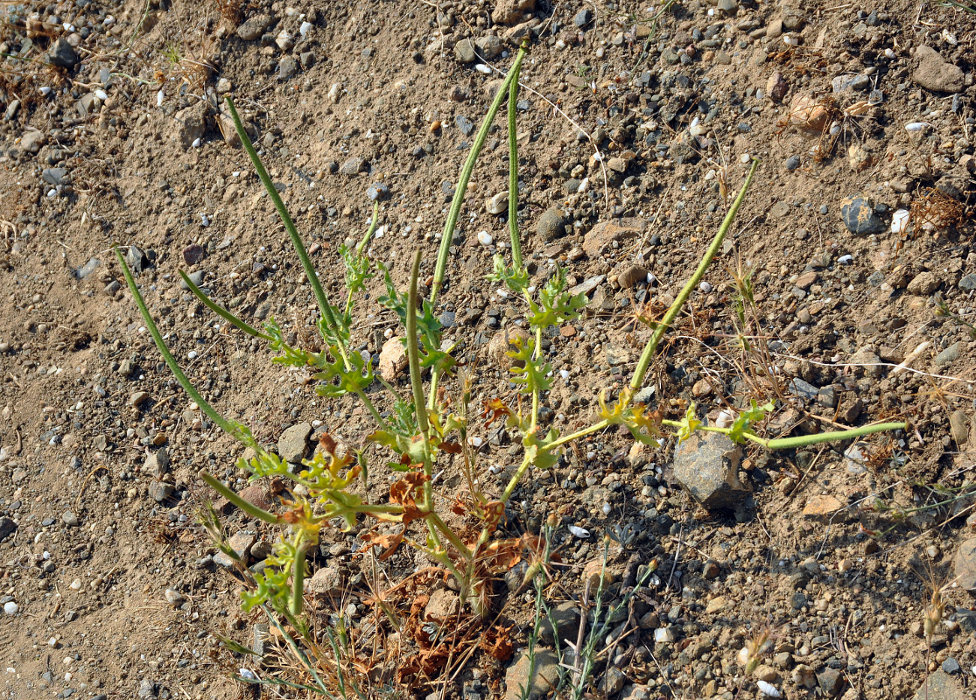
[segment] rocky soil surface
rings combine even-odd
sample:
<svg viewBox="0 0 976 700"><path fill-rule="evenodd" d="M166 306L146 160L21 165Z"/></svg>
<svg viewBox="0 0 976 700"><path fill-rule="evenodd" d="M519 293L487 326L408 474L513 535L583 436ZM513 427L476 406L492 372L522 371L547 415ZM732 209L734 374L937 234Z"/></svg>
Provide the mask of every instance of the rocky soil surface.
<svg viewBox="0 0 976 700"><path fill-rule="evenodd" d="M411 645L372 651L369 697L513 698L548 694L594 592L604 558L609 572L604 602L627 600L596 647L588 698L970 698L976 693L976 386L976 249L972 234L976 12L971 3L703 2L479 0L339 2L66 1L0 4L0 678L0 698L257 698L236 676L299 679L281 665L283 643L263 615L240 612L238 580L196 519L210 493L196 475L204 467L256 502L274 503L269 484L249 484L233 465L241 450L202 416L166 369L148 336L110 248L120 244L172 350L206 398L293 462L325 431L357 446L370 429L369 414L355 401L323 401L307 374L272 366L268 351L209 313L180 282L179 268L250 323L275 318L296 342L313 342L316 306L281 226L235 135L221 99L233 96L331 294L342 294L341 243L361 238L377 200L381 225L369 250L403 288L413 250L421 246L429 275L447 207L471 140L523 37L530 39L518 105L522 245L534 280L542 284L558 263L589 300L585 315L545 340L555 372L543 419L568 432L591 420L600 390L616 391L628 381L650 330L697 264L754 158L762 164L722 254L695 293L648 377L644 398L673 419L693 400L712 423L755 400L777 402L763 434L781 436L906 419L909 430L775 454L707 442L640 450L617 431L590 438L517 490L505 531L537 533L550 519L560 560L545 593L558 627L539 637L532 680L527 656L536 597L515 572L497 583L495 603L513 650L501 659L482 650L423 674L396 675ZM484 278L507 239L507 138L500 118L473 173L438 314L476 378L476 399L515 395L489 340L520 323L525 309ZM371 584L393 586L427 562L404 551L380 564L362 555L358 533L327 532L310 562L309 598L321 630L340 613L369 650ZM398 320L372 301L383 289L377 277L360 309L353 345L376 363ZM225 527L238 554L260 567L273 533L232 507L221 507ZM502 489L518 451L498 426L480 429L486 489ZM457 616L458 597L437 577L412 596L431 596L416 614L435 626ZM734 277L749 274L755 301L739 315ZM305 697L301 692L265 686L262 697ZM225 647L225 637L259 652L246 657ZM384 369L403 387L406 381L393 359ZM463 482L447 474L446 497Z"/></svg>

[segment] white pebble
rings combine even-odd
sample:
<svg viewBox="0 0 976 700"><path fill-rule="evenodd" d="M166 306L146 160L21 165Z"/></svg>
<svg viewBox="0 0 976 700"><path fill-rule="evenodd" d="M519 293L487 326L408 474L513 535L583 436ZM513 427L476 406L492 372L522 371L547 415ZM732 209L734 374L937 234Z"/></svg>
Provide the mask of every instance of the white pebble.
<svg viewBox="0 0 976 700"><path fill-rule="evenodd" d="M477 71L483 74L491 74L491 69L487 65L483 64L476 64L474 68Z"/></svg>
<svg viewBox="0 0 976 700"><path fill-rule="evenodd" d="M781 698L782 694L774 686L767 682L762 680L758 680L757 683L759 689L762 694L768 697L775 698Z"/></svg>
<svg viewBox="0 0 976 700"><path fill-rule="evenodd" d="M898 209L893 214L891 226L891 232L898 234L904 233L908 225L910 216L910 212L905 209Z"/></svg>
<svg viewBox="0 0 976 700"><path fill-rule="evenodd" d="M560 375L563 380L568 380L570 376L570 372L567 370L564 369L560 370Z"/></svg>
<svg viewBox="0 0 976 700"><path fill-rule="evenodd" d="M189 351L187 355L188 359L193 360L197 358L198 354L196 351Z"/></svg>
<svg viewBox="0 0 976 700"><path fill-rule="evenodd" d="M706 281L700 282L699 289L704 293L708 293L713 290L713 286Z"/></svg>
<svg viewBox="0 0 976 700"><path fill-rule="evenodd" d="M884 54L886 58L891 59L895 58L895 52L890 48L886 48L884 52Z"/></svg>
<svg viewBox="0 0 976 700"><path fill-rule="evenodd" d="M50 637L47 643L48 645L49 646L56 649L59 643L57 637Z"/></svg>
<svg viewBox="0 0 976 700"><path fill-rule="evenodd" d="M666 627L655 629L654 636L655 642L668 643L672 642L674 639L674 635L670 628Z"/></svg>
<svg viewBox="0 0 976 700"><path fill-rule="evenodd" d="M912 122L905 125L906 130L910 132L920 132L924 130L929 124L925 122Z"/></svg>
<svg viewBox="0 0 976 700"><path fill-rule="evenodd" d="M12 616L17 614L19 610L19 606L14 601L10 601L5 603L3 607L5 614Z"/></svg>
<svg viewBox="0 0 976 700"><path fill-rule="evenodd" d="M82 587L82 583L80 578L75 578L69 586L72 590L79 591Z"/></svg>
<svg viewBox="0 0 976 700"><path fill-rule="evenodd" d="M301 24L299 29L299 33L302 37L306 37L309 32L313 27L312 23L306 21Z"/></svg>
<svg viewBox="0 0 976 700"><path fill-rule="evenodd" d="M162 105L164 98L164 93L161 89L157 93L157 99L156 99L158 107Z"/></svg>
<svg viewBox="0 0 976 700"><path fill-rule="evenodd" d="M172 605L178 605L183 602L184 598L182 594L172 589L168 588L164 592L164 596L168 603Z"/></svg>
<svg viewBox="0 0 976 700"><path fill-rule="evenodd" d="M478 233L477 236L479 243L484 246L490 246L493 242L493 238L488 232L483 230Z"/></svg>
<svg viewBox="0 0 976 700"><path fill-rule="evenodd" d="M92 92L99 100L104 101L108 98L107 93L101 89L97 89Z"/></svg>
<svg viewBox="0 0 976 700"><path fill-rule="evenodd" d="M836 261L840 264L851 264L852 260L853 260L853 256L849 254L841 255Z"/></svg>
<svg viewBox="0 0 976 700"><path fill-rule="evenodd" d="M604 515L609 515L611 511L611 508L610 504L605 502L602 507L602 512L603 510Z"/></svg>
<svg viewBox="0 0 976 700"><path fill-rule="evenodd" d="M47 96L51 94L52 92L52 88L46 86L42 86L44 87L39 88L39 91L42 96Z"/></svg>
<svg viewBox="0 0 976 700"><path fill-rule="evenodd" d="M198 138L194 139L190 146L193 148L200 148L200 147L202 143L202 139L198 137Z"/></svg>
<svg viewBox="0 0 976 700"><path fill-rule="evenodd" d="M748 153L743 153L740 157L740 162L743 164L747 164L749 163L751 159L751 155Z"/></svg>

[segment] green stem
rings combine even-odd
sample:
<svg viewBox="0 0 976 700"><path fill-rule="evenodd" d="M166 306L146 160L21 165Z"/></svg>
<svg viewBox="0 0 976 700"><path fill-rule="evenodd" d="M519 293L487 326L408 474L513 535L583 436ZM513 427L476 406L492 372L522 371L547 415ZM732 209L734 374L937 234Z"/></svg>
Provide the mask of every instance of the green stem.
<svg viewBox="0 0 976 700"><path fill-rule="evenodd" d="M475 163L482 149L491 126L504 100L507 96L512 81L519 69L527 50L524 45L518 51L513 65L493 101L481 125L461 172L443 232L436 264L430 298L432 303L436 302L445 276L446 266L460 211Z"/></svg>
<svg viewBox="0 0 976 700"><path fill-rule="evenodd" d="M293 563L292 578L292 594L290 602L290 613L296 616L301 614L303 606L306 548L304 544L304 532L298 532L297 551L295 559Z"/></svg>
<svg viewBox="0 0 976 700"><path fill-rule="evenodd" d="M519 271L523 269L523 263L518 226L517 212L518 194L518 167L516 117L516 111L518 88L518 78L520 70L520 65L517 61L513 69L513 76L509 86L508 105L507 115L508 119L509 157L509 226L514 271Z"/></svg>
<svg viewBox="0 0 976 700"><path fill-rule="evenodd" d="M576 440L609 427L611 423L604 419L592 425L582 429L574 433L563 436L550 443L538 447L540 452L550 452L568 443Z"/></svg>
<svg viewBox="0 0 976 700"><path fill-rule="evenodd" d="M340 327L295 225L277 190L263 165L248 136L231 98L227 96L226 101L238 135L277 211L287 231L315 295L321 314L336 338L341 338ZM347 370L351 369L345 349L340 341L339 350Z"/></svg>
<svg viewBox="0 0 976 700"><path fill-rule="evenodd" d="M465 559L469 560L473 557L473 553L458 536L435 512L431 511L425 517L432 522L436 529L440 531L451 544Z"/></svg>
<svg viewBox="0 0 976 700"><path fill-rule="evenodd" d="M378 411L372 401L368 397L363 390L359 389L355 393L361 400L367 409L379 425L385 429L387 429L388 425L386 421Z"/></svg>
<svg viewBox="0 0 976 700"><path fill-rule="evenodd" d="M356 247L355 252L356 256L362 256L368 244L378 225L378 213L379 205L377 201L374 202L373 214L369 228L361 241ZM348 317L352 309L353 297L353 290L349 288L343 314Z"/></svg>
<svg viewBox="0 0 976 700"><path fill-rule="evenodd" d="M498 500L503 504L507 503L511 497L515 489L525 474L531 464L531 461L526 456L510 480L504 491Z"/></svg>
<svg viewBox="0 0 976 700"><path fill-rule="evenodd" d="M534 386L532 393L532 413L530 421L530 431L533 431L537 427L539 412L540 392L538 386ZM537 361L541 353L542 335L542 330L540 326L535 329L536 334L535 339L535 346L533 352L533 360Z"/></svg>
<svg viewBox="0 0 976 700"><path fill-rule="evenodd" d="M429 426L421 375L421 369L418 348L417 308L419 271L422 252L418 249L415 254L411 274L406 315L406 338L408 361L412 393L416 411L417 422L426 444L429 444ZM429 469L429 464L425 464L425 470Z"/></svg>
<svg viewBox="0 0 976 700"><path fill-rule="evenodd" d="M788 449L806 446L831 441L838 441L858 438L871 434L881 432L907 429L907 422L893 422L869 425L847 431L835 431L795 437L783 438L769 440L766 445L770 450Z"/></svg>
<svg viewBox="0 0 976 700"><path fill-rule="evenodd" d="M630 388L635 391L640 389L651 361L663 336L677 316L690 295L700 282L711 262L721 248L724 239L734 220L759 163L755 158L744 183L712 242L691 278L686 283L654 331L642 354L630 383Z"/></svg>
<svg viewBox="0 0 976 700"><path fill-rule="evenodd" d="M279 517L262 509L240 497L237 493L227 487L206 470L199 471L199 477L213 489L239 509L254 518L275 525L280 524L281 521Z"/></svg>
<svg viewBox="0 0 976 700"><path fill-rule="evenodd" d="M266 341L272 341L272 337L254 328L236 316L226 309L213 302L190 278L184 271L179 270L178 273L183 281L194 295L208 308L215 313L229 322L240 330L253 337L256 337Z"/></svg>
<svg viewBox="0 0 976 700"><path fill-rule="evenodd" d="M176 360L169 350L155 324L129 268L119 249L115 246L114 251L122 269L123 275L152 338L168 367L180 384L206 416L215 424L227 433L246 445L250 445L253 440L249 440L249 436L238 426L223 418L198 392L183 372Z"/></svg>

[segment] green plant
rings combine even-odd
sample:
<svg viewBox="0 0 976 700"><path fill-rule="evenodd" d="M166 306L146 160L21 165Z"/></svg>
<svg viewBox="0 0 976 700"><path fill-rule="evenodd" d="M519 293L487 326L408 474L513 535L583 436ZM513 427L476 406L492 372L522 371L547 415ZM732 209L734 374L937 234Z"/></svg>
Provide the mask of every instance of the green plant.
<svg viewBox="0 0 976 700"><path fill-rule="evenodd" d="M378 301L396 313L402 323L409 369L410 398L404 400L392 386L385 402L375 394L372 365L351 347L354 306L374 268L366 254L377 213L361 245L342 251L348 293L342 307L332 305L316 273L298 231L246 133L232 101L226 101L242 143L285 226L315 296L320 315L317 326L324 348L313 351L291 346L274 318L258 330L214 302L183 274L187 286L209 308L243 332L267 343L278 364L306 368L318 382L317 393L330 398L353 396L366 408L376 425L358 450L345 453L329 435L321 436L316 454L293 472L285 461L259 444L246 425L224 418L198 393L167 348L120 252L115 250L124 276L153 340L175 377L211 422L253 450L254 457L237 463L251 478L275 477L296 486L282 513L270 513L247 502L207 471L199 473L202 480L245 513L283 531L263 571L254 575L254 585L242 594L245 610L267 605L301 631L306 552L317 543L320 531L336 518L349 530L366 518L373 527L360 537L388 557L403 543L417 548L454 577L464 599L480 617L489 610L489 580L521 558L525 541L498 539L497 529L506 504L530 469L551 469L567 444L614 425L626 427L636 440L657 445L660 425L676 428L681 439L698 430L720 431L739 442L751 441L770 449L784 449L906 427L904 423L887 423L846 431L772 440L761 438L752 428L773 406L752 404L729 429L702 426L692 404L681 421L661 420L634 400L659 344L722 245L757 168L756 161L703 259L653 333L628 384L610 404L601 393L599 421L565 436L554 426L544 428L540 423L541 400L551 386L551 368L542 351L545 332L578 317L586 299L568 292L565 270L555 269L544 283L533 287L523 260L518 229L515 112L519 71L527 49L522 45L482 124L462 170L441 238L428 299L422 298L419 282L423 252L414 254L407 293L398 290L389 271L379 266L387 291ZM447 401L444 383L454 373L455 361L443 343L441 324L436 314L458 218L473 168L496 114L507 98L510 157L509 216L512 262L495 257L493 279L505 285L524 302L530 334L508 353L512 360L511 378L525 402L510 406L498 398L487 401L483 415L487 422L501 421L520 438L523 458L499 496L486 493L470 478L467 497L450 505L434 491L433 475L458 459L466 475L477 474L477 453L468 444L473 382L458 374L455 402ZM389 450L386 466L399 475L385 502L369 502L356 485L368 473L372 447ZM448 507L467 518L464 525L448 525Z"/></svg>

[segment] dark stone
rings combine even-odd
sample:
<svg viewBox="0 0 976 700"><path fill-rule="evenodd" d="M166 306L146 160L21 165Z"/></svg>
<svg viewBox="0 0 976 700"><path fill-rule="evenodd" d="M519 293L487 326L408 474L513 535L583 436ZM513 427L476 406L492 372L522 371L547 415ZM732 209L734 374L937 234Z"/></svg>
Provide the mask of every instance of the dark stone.
<svg viewBox="0 0 976 700"><path fill-rule="evenodd" d="M738 480L738 471L742 456L742 449L723 434L696 432L676 446L673 468L675 477L692 496L707 509L735 509L741 506L750 490Z"/></svg>
<svg viewBox="0 0 976 700"><path fill-rule="evenodd" d="M16 531L18 525L10 518L5 516L0 518L0 541L4 540L9 535Z"/></svg>
<svg viewBox="0 0 976 700"><path fill-rule="evenodd" d="M841 216L844 223L850 232L856 235L866 235L874 233L880 233L884 228L884 223L877 214L871 202L864 197L857 196L845 198L842 202Z"/></svg>
<svg viewBox="0 0 976 700"><path fill-rule="evenodd" d="M70 70L80 61L79 55L71 45L65 38L59 38L52 47L48 55L48 59L53 65Z"/></svg>
<svg viewBox="0 0 976 700"><path fill-rule="evenodd" d="M469 119L461 115L455 116L455 123L463 136L470 136L474 130L474 123Z"/></svg>

